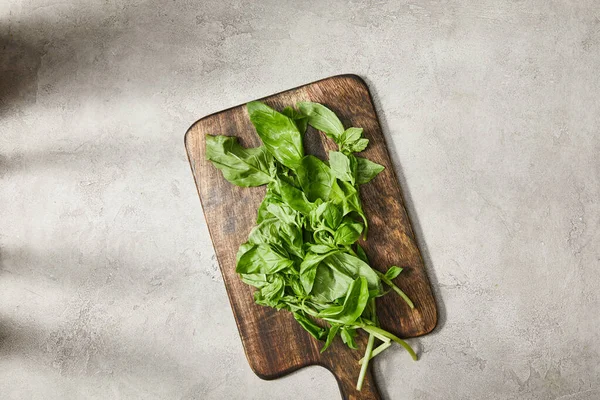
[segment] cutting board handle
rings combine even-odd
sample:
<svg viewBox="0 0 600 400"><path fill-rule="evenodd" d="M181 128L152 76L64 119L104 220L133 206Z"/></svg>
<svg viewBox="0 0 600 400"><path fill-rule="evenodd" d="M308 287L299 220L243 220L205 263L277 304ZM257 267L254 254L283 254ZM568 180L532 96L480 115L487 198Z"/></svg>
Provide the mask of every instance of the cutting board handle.
<svg viewBox="0 0 600 400"><path fill-rule="evenodd" d="M353 368L352 369L344 368L348 366L343 363L340 363L328 369L333 373L336 378L343 400L381 400L381 397L377 388L375 382L371 367L369 367L364 379L362 388L360 392L356 390L356 382L357 378L356 374L357 370Z"/></svg>

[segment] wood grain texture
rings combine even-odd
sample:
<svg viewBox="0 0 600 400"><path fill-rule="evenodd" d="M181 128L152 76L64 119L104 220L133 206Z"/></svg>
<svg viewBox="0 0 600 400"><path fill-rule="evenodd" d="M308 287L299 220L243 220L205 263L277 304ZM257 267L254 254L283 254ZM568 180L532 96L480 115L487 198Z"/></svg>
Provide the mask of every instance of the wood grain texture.
<svg viewBox="0 0 600 400"><path fill-rule="evenodd" d="M240 244L246 241L248 234L255 223L257 209L264 196L265 188L241 188L227 182L205 157L205 134L216 134L238 136L243 146L259 146L261 142L249 120L246 107L241 105L206 117L195 123L185 135L185 144L205 216L247 358L253 371L262 379L274 379L308 365L322 365L335 375L344 399L380 399L370 371L360 393L353 389L359 372L358 361L364 351L366 334L359 339L359 351L348 349L338 338L324 354L318 353L322 343L315 340L298 325L290 313L256 305L253 300L253 288L241 282L235 271L235 255ZM394 282L413 299L416 308L412 311L398 296L391 293L377 300L378 315L383 328L405 338L419 336L430 332L437 323L437 311L423 262L403 202L400 187L389 156L379 122L366 84L359 76L342 74L261 99L267 104L279 110L300 101L310 101L322 103L334 111L346 127L353 126L364 128L365 135L371 142L362 155L375 162L384 165L386 169L371 182L361 186L360 191L363 206L369 222L369 238L363 245L373 267L383 272L391 265L403 266L405 270ZM334 144L323 134L310 128L305 135L305 152L324 158L327 150L335 149Z"/></svg>

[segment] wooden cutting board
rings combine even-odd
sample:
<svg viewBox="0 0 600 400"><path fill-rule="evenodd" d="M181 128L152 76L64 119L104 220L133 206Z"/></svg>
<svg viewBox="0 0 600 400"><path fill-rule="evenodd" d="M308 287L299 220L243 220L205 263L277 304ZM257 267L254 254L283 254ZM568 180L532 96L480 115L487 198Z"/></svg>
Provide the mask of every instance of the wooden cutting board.
<svg viewBox="0 0 600 400"><path fill-rule="evenodd" d="M354 389L360 368L357 362L363 355L366 343L366 334L358 340L359 350L348 349L338 337L324 354L319 353L322 343L315 340L297 324L290 313L256 305L253 300L253 288L241 282L235 272L235 257L239 245L246 241L248 233L255 224L257 209L264 196L265 188L241 188L227 182L205 157L205 134L239 136L242 146L259 146L261 142L249 120L245 104L204 117L196 122L185 135L185 144L206 220L248 361L252 369L262 379L273 379L309 365L319 365L328 369L335 375L344 399L380 399L370 370L360 393ZM278 110L301 101L312 101L324 104L338 115L345 127L362 127L370 143L363 156L386 167L371 183L360 186L360 194L369 223L369 237L363 245L373 267L383 272L392 264L406 268L394 282L413 299L416 308L412 311L396 294L390 293L377 300L378 315L383 328L403 338L419 336L430 332L437 324L437 310L421 256L403 202L400 188L368 89L364 81L356 75L339 75L267 97L260 100ZM305 136L306 153L326 159L326 151L335 149L334 143L310 127Z"/></svg>

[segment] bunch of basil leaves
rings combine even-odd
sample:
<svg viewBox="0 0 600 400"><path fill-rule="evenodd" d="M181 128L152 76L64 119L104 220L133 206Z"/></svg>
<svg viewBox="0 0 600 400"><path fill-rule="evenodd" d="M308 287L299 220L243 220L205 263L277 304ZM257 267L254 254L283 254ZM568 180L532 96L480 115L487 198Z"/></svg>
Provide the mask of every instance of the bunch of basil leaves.
<svg viewBox="0 0 600 400"><path fill-rule="evenodd" d="M247 242L240 246L237 256L236 271L244 282L255 287L255 302L261 305L290 311L301 326L317 339L325 341L321 351L327 349L337 335L351 348L356 349L355 336L358 329L366 331L369 337L356 388L361 389L369 360L390 346L391 340L401 344L416 361L416 355L407 343L379 327L375 307L375 298L386 294L382 282L400 295L412 309L414 304L392 281L403 269L393 266L384 274L370 267L366 254L357 241L361 236L366 239L368 225L359 197L358 186L372 180L385 167L353 154L365 150L369 141L363 137L363 129L354 127L345 129L336 114L319 103L299 102L296 109L288 107L279 112L260 102L247 103L250 119L263 143L258 148L243 148L235 137L206 135L206 156L230 183L244 187L267 185L266 195L258 210L257 224L249 234ZM304 152L303 137L308 125L324 133L338 145L340 151L330 151L328 163ZM324 320L327 324L316 324L315 319ZM375 339L383 342L374 349Z"/></svg>

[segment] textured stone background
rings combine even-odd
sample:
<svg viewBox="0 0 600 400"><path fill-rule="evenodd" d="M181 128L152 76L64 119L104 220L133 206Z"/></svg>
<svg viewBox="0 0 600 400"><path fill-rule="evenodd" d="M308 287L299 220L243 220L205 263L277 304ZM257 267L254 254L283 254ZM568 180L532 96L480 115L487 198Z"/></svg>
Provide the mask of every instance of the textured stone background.
<svg viewBox="0 0 600 400"><path fill-rule="evenodd" d="M269 383L255 377L246 363L184 152L183 134L195 120L207 114L272 93L332 75L351 72L364 76L372 89L437 297L442 318L435 333L410 342L421 350L421 360L414 364L400 349L388 352L374 363L378 383L387 399L542 399L587 400L600 398L600 200L600 4L596 1L316 1L215 1L113 0L101 1L5 0L0 3L0 399L339 399L335 378L317 366Z"/></svg>

